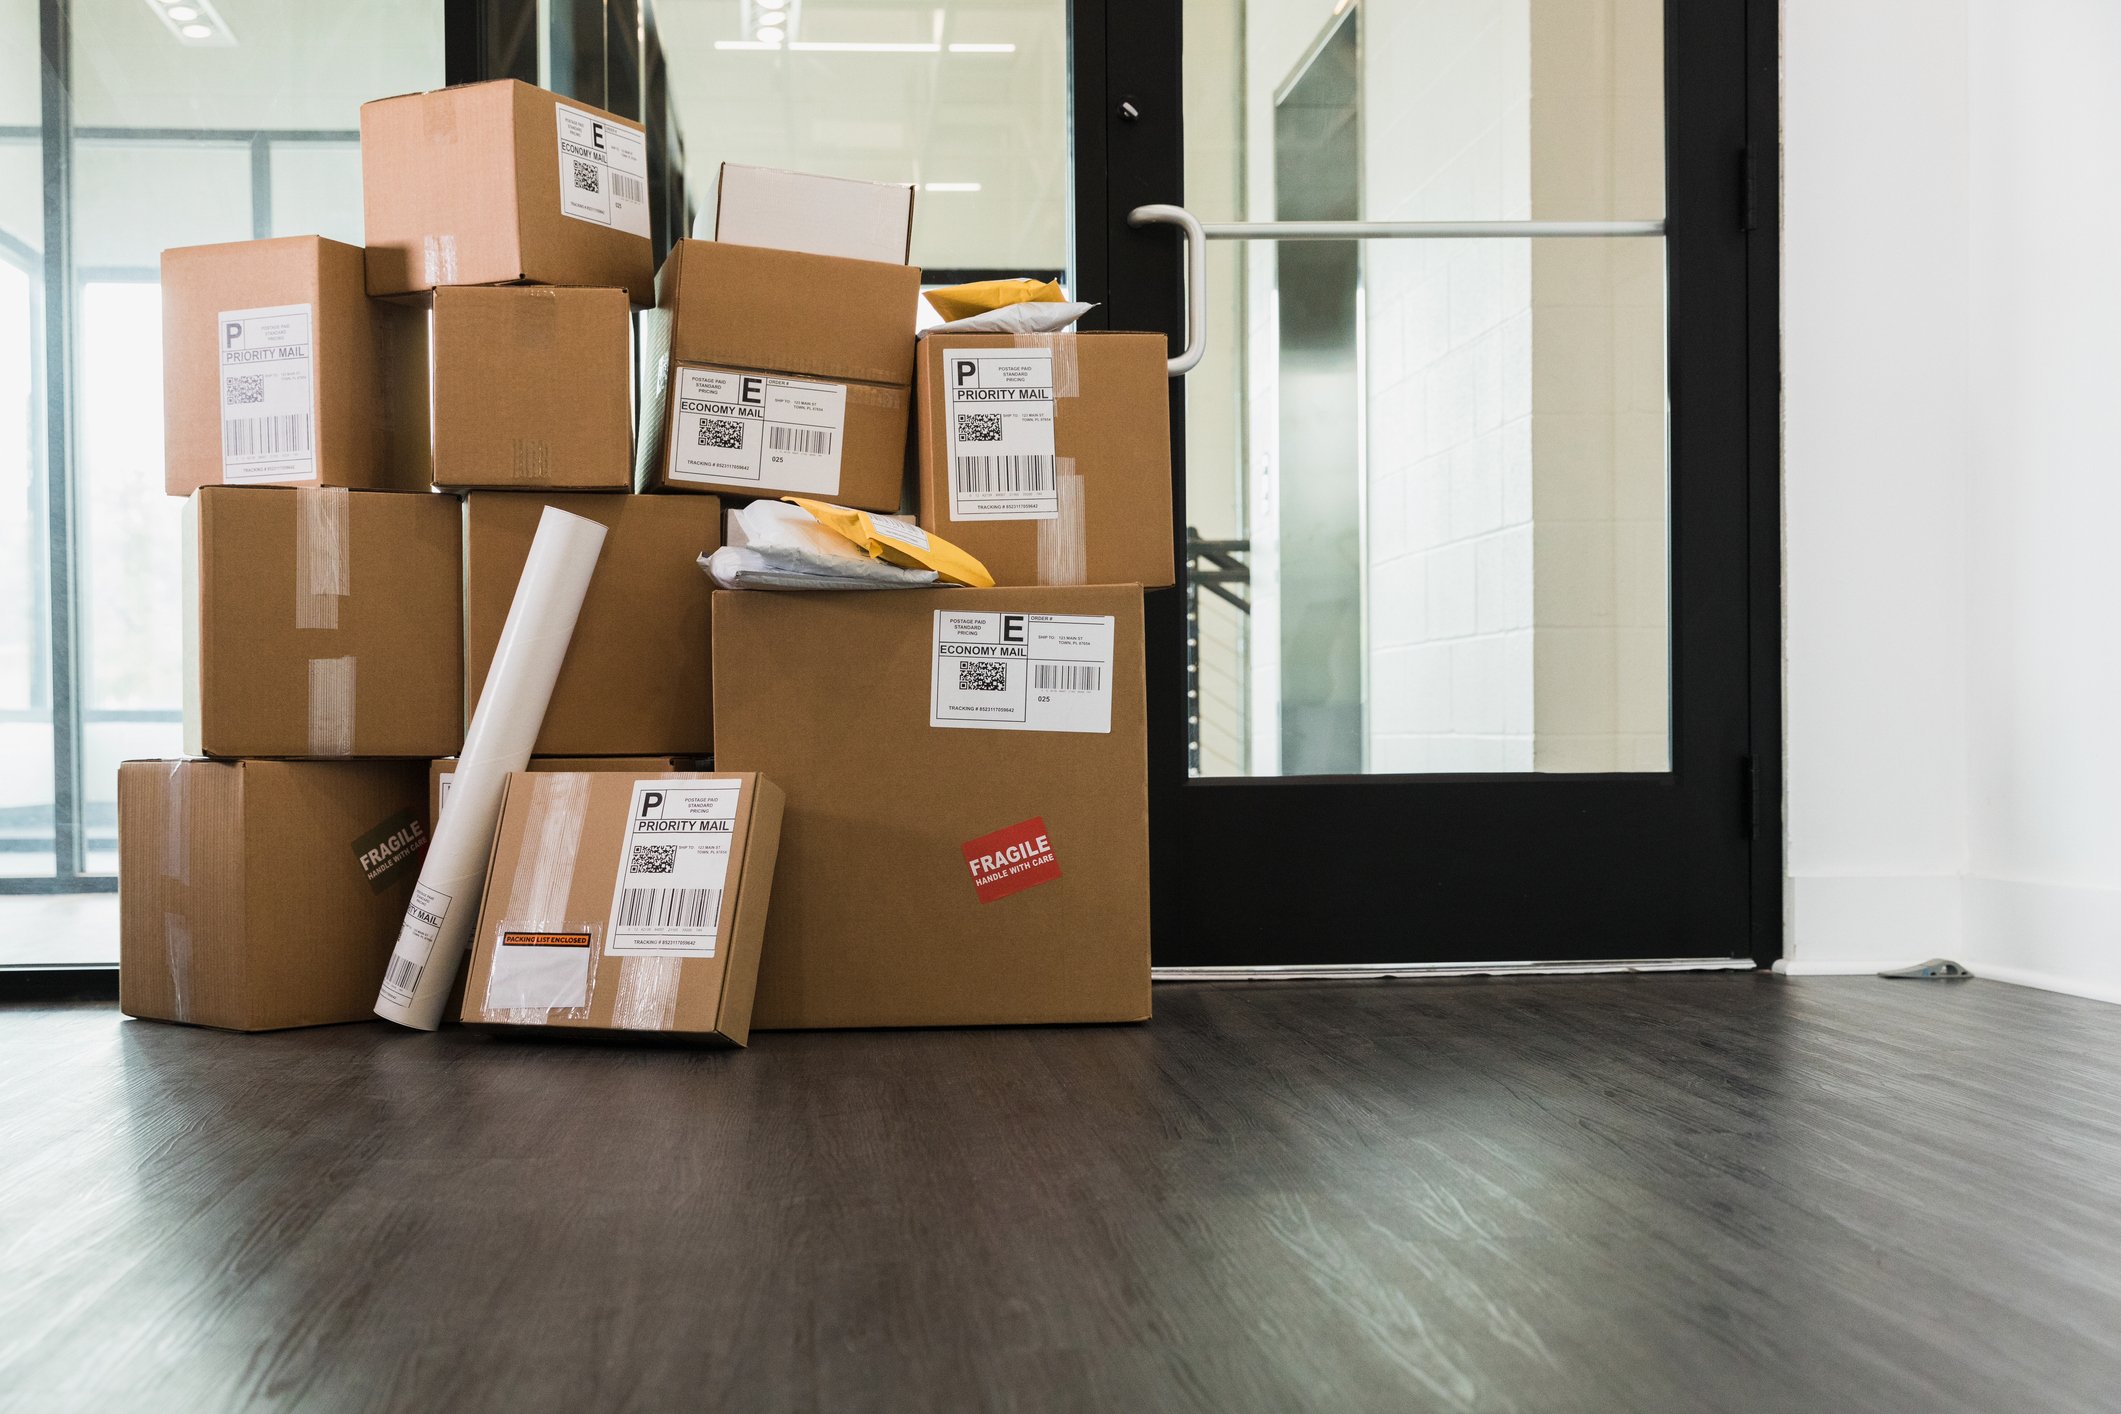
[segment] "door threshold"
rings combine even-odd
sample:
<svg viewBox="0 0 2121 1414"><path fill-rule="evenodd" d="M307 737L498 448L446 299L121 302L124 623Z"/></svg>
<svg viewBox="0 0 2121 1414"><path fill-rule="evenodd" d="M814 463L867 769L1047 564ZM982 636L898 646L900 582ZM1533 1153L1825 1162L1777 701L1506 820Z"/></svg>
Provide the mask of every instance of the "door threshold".
<svg viewBox="0 0 2121 1414"><path fill-rule="evenodd" d="M1716 958L1590 961L1563 963L1541 962L1512 962L1475 964L1425 963L1340 965L1289 965L1214 967L1152 967L1153 982L1267 981L1276 980L1361 980L1511 976L1555 976L1651 972L1716 971L1755 971L1758 965L1749 959Z"/></svg>

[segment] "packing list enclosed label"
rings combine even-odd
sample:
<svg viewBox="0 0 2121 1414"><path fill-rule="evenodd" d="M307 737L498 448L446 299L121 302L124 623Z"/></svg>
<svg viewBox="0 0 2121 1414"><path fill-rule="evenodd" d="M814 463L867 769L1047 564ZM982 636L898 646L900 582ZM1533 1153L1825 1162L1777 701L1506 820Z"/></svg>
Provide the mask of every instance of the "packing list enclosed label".
<svg viewBox="0 0 2121 1414"><path fill-rule="evenodd" d="M555 110L562 212L566 215L646 238L650 232L646 177L647 173L645 134L562 103Z"/></svg>
<svg viewBox="0 0 2121 1414"><path fill-rule="evenodd" d="M1077 616L936 610L934 626L930 727L1106 733L1111 731L1111 685L1115 619L1111 616Z"/></svg>
<svg viewBox="0 0 2121 1414"><path fill-rule="evenodd" d="M224 484L253 484L307 480L315 478L313 307L302 304L219 313L218 325Z"/></svg>
<svg viewBox="0 0 2121 1414"><path fill-rule="evenodd" d="M847 393L844 385L719 370L678 368L668 475L675 481L754 484L760 490L836 497L839 491Z"/></svg>
<svg viewBox="0 0 2121 1414"><path fill-rule="evenodd" d="M674 781L635 781L611 908L607 955L713 957L716 949L718 926L741 790L736 780Z"/></svg>
<svg viewBox="0 0 2121 1414"><path fill-rule="evenodd" d="M950 517L960 521L1057 520L1059 513L1051 348L952 349L945 358L945 432L950 481Z"/></svg>

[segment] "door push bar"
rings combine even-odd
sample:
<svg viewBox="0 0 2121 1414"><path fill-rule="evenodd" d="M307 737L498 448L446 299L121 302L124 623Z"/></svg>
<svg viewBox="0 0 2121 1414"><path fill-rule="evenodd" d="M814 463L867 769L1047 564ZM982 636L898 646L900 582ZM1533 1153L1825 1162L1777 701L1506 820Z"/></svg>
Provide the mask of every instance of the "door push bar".
<svg viewBox="0 0 2121 1414"><path fill-rule="evenodd" d="M1177 226L1183 232L1186 276L1186 341L1180 352L1168 359L1168 374L1175 379L1193 370L1206 350L1206 242L1210 240L1303 240L1659 237L1665 234L1664 221L1577 221L1531 220L1455 222L1395 222L1333 221L1202 223L1183 207L1153 203L1132 209L1126 221L1135 228L1158 224Z"/></svg>

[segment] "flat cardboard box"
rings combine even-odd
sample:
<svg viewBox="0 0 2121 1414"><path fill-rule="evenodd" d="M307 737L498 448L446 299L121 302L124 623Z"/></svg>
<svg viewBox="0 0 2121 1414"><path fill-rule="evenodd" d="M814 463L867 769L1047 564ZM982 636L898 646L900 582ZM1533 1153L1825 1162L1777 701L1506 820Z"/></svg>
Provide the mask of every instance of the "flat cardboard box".
<svg viewBox="0 0 2121 1414"><path fill-rule="evenodd" d="M914 191L912 184L871 182L724 162L719 171L714 239L719 242L897 264L909 263Z"/></svg>
<svg viewBox="0 0 2121 1414"><path fill-rule="evenodd" d="M1174 583L1171 450L1166 338L1161 334L1095 332L1033 336L932 334L921 343L918 387L917 522L980 558L998 585L1136 583L1152 589ZM952 453L948 440L954 385L956 414L977 419L984 438L1004 433L994 419L1030 418L1010 424L998 455L980 453L965 474L985 479L954 497ZM1010 381L1029 367L1033 383L1050 354L1052 398L1017 402ZM1050 435L1040 441L1034 420L1051 407Z"/></svg>
<svg viewBox="0 0 2121 1414"><path fill-rule="evenodd" d="M788 793L778 894L769 924L753 1024L764 1029L1137 1021L1150 1015L1146 741L1141 590L1128 586L834 593L720 592L714 596L718 765L768 775ZM1034 720L1004 729L930 725L938 713L953 721ZM1031 657L998 654L1005 634L1022 640ZM1110 714L1099 720L1099 685ZM1025 729L1070 724L1087 730Z"/></svg>
<svg viewBox="0 0 2121 1414"><path fill-rule="evenodd" d="M712 761L688 756L613 756L609 757L532 757L526 769L533 772L609 772L645 775L679 771L707 770ZM431 764L428 779L428 808L430 821L439 821L442 807L451 788L457 757L436 758Z"/></svg>
<svg viewBox="0 0 2121 1414"><path fill-rule="evenodd" d="M624 290L529 286L451 287L435 290L432 305L432 480L437 487L527 490L629 490L632 484L631 315Z"/></svg>
<svg viewBox="0 0 2121 1414"><path fill-rule="evenodd" d="M634 1038L655 1036L746 1045L763 936L770 908L784 801L774 782L749 773L517 773L509 778L472 950L462 1018L478 1028Z"/></svg>
<svg viewBox="0 0 2121 1414"><path fill-rule="evenodd" d="M696 558L721 546L721 506L712 498L585 494L546 496L507 492L472 492L464 501L467 710L475 710L542 510L548 504L607 526L608 532L534 749L537 755L707 755L713 751L712 702L708 644L711 584Z"/></svg>
<svg viewBox="0 0 2121 1414"><path fill-rule="evenodd" d="M301 484L363 489L418 489L427 485L427 364L424 320L419 311L370 300L364 292L361 249L313 235L168 249L161 256L165 490L181 497L206 484Z"/></svg>
<svg viewBox="0 0 2121 1414"><path fill-rule="evenodd" d="M454 753L462 743L461 527L456 498L417 493L206 486L186 502L182 557L186 752L221 757L433 757Z"/></svg>
<svg viewBox="0 0 2121 1414"><path fill-rule="evenodd" d="M805 495L873 510L896 512L904 500L919 271L914 267L688 239L676 244L657 278L658 308L645 320L644 388L636 471L637 489L702 491L731 496Z"/></svg>
<svg viewBox="0 0 2121 1414"><path fill-rule="evenodd" d="M120 1006L130 1016L248 1031L369 1020L429 837L419 762L171 761L129 761L119 767Z"/></svg>
<svg viewBox="0 0 2121 1414"><path fill-rule="evenodd" d="M441 286L527 283L621 288L642 306L653 299L646 137L640 124L515 80L497 80L364 103L360 116L368 291L376 296L417 293Z"/></svg>

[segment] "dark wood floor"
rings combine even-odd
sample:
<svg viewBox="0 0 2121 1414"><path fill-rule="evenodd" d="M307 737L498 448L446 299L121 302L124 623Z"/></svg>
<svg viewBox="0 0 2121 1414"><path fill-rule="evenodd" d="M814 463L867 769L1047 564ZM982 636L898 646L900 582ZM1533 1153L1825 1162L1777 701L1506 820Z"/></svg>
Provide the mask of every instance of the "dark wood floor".
<svg viewBox="0 0 2121 1414"><path fill-rule="evenodd" d="M2003 986L1725 975L1518 982L1159 988L1157 1022L1137 1029L763 1035L748 1054L630 1051L349 1027L251 1038L135 1022L93 1005L0 1008L0 1408L35 1410L1474 1410L2109 1411L2121 1406L2121 1009Z"/></svg>

